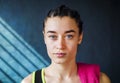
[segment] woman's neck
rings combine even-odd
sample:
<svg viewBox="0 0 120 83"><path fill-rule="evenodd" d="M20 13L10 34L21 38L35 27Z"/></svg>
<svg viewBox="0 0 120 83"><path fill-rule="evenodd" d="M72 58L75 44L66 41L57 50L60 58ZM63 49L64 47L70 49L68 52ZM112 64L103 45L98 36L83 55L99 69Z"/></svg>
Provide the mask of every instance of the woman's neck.
<svg viewBox="0 0 120 83"><path fill-rule="evenodd" d="M51 75L59 77L57 78L65 77L69 77L77 75L77 64L74 62L70 62L66 64L61 64L51 63L51 65L45 69L45 72L49 73ZM52 74L57 74L55 75ZM74 72L73 73L73 71L74 71Z"/></svg>

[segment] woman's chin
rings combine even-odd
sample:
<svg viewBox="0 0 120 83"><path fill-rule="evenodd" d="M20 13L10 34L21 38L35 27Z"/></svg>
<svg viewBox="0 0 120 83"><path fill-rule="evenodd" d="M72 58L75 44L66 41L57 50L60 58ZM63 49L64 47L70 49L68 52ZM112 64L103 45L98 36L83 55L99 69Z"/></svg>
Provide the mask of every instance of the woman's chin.
<svg viewBox="0 0 120 83"><path fill-rule="evenodd" d="M61 60L55 60L54 63L57 64L63 64L67 61Z"/></svg>

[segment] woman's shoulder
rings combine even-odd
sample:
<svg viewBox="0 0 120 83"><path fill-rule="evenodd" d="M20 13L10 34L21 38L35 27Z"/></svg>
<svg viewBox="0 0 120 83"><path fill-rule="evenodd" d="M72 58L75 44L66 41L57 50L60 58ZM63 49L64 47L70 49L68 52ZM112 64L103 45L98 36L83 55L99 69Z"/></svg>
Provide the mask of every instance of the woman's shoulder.
<svg viewBox="0 0 120 83"><path fill-rule="evenodd" d="M20 82L23 83L34 83L34 81L36 78L36 76L39 76L39 78L41 74L41 70L45 68L43 68L38 70L37 70L33 72L26 77Z"/></svg>
<svg viewBox="0 0 120 83"><path fill-rule="evenodd" d="M21 81L21 83L32 83L32 77L33 73L30 74Z"/></svg>
<svg viewBox="0 0 120 83"><path fill-rule="evenodd" d="M83 70L79 72L86 72L86 71L92 74L94 73L97 74L100 79L100 83L111 83L110 79L105 73L101 72L100 71L100 66L98 64L94 64L82 63L77 63L79 70Z"/></svg>
<svg viewBox="0 0 120 83"><path fill-rule="evenodd" d="M111 83L110 79L109 78L105 73L101 72L100 75L100 83Z"/></svg>

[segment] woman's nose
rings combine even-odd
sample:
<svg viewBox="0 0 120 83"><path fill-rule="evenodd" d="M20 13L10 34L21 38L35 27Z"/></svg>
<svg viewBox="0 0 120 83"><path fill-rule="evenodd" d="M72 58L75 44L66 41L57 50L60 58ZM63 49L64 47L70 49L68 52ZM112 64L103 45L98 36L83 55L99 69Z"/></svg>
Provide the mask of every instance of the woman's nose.
<svg viewBox="0 0 120 83"><path fill-rule="evenodd" d="M65 47L65 42L64 38L59 38L57 42L57 47L56 45L57 49L64 49Z"/></svg>

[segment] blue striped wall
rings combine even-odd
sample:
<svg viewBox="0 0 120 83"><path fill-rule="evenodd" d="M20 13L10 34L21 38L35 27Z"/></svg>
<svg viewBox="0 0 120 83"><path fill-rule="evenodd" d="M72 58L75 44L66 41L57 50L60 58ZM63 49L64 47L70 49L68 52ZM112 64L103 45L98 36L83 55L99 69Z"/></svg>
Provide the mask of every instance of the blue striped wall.
<svg viewBox="0 0 120 83"><path fill-rule="evenodd" d="M20 83L21 80L26 76L32 72L36 70L46 66L47 64L48 66L48 62L39 54L24 40L11 28L13 27L10 27L0 16L0 79L2 83Z"/></svg>

